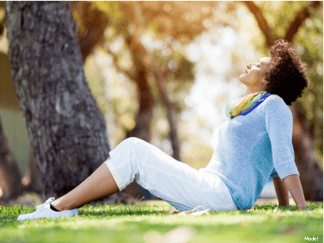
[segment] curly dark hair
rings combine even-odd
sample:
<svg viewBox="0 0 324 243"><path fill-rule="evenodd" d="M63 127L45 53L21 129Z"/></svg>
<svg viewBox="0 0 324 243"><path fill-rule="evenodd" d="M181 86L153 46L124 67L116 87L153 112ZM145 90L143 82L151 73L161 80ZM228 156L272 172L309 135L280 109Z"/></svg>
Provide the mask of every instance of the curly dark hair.
<svg viewBox="0 0 324 243"><path fill-rule="evenodd" d="M300 98L304 89L308 86L309 82L306 77L307 65L306 63L302 63L298 55L289 42L282 39L280 39L275 41L273 46L271 47L270 52L271 59L270 63L270 67L265 74L264 78L267 83L265 90L269 93L278 95L284 100L287 105L291 105L292 102L296 101L299 96Z"/></svg>

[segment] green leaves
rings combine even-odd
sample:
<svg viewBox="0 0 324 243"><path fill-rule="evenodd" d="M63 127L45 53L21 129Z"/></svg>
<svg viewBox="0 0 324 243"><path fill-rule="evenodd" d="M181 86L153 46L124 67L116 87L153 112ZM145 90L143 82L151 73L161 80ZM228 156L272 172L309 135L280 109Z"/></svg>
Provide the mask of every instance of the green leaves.
<svg viewBox="0 0 324 243"><path fill-rule="evenodd" d="M98 9L104 12L109 16L115 18L120 18L122 14L121 13L119 9L119 5L118 2L110 1L96 1L94 2Z"/></svg>

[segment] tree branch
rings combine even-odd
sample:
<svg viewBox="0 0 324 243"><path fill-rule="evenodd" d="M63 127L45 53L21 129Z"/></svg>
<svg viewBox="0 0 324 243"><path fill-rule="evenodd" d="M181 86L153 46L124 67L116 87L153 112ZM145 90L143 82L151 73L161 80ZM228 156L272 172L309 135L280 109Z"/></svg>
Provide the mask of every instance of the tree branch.
<svg viewBox="0 0 324 243"><path fill-rule="evenodd" d="M252 1L243 1L240 3L244 3L253 15L254 15L260 29L264 35L266 39L266 43L267 47L271 47L276 39L278 39L278 37L274 32L272 28L270 28L260 8Z"/></svg>
<svg viewBox="0 0 324 243"><path fill-rule="evenodd" d="M125 74L130 80L135 81L136 79L134 75L130 72L120 67L120 65L118 63L118 58L116 54L111 51L108 47L105 47L105 50L113 57L113 61L116 67L117 71L118 71Z"/></svg>
<svg viewBox="0 0 324 243"><path fill-rule="evenodd" d="M288 27L286 31L286 33L284 39L290 42L293 42L293 40L298 31L298 30L307 18L309 18L310 14L311 14L309 10L312 8L316 9L317 8L320 6L320 1L312 1L310 5L305 7L297 13L294 19Z"/></svg>
<svg viewBox="0 0 324 243"><path fill-rule="evenodd" d="M80 16L80 20L79 21L80 27L78 30L78 40L80 45L83 63L84 63L89 54L93 51L96 46L103 40L104 36L104 32L110 21L106 14L97 8L95 7L94 3L90 2L75 2L72 7L77 11Z"/></svg>

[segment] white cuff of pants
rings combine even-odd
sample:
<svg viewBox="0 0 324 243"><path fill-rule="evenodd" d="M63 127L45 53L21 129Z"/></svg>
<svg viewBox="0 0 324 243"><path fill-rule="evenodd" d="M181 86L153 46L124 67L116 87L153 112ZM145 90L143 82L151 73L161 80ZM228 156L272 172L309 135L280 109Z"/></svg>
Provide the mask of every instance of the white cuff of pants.
<svg viewBox="0 0 324 243"><path fill-rule="evenodd" d="M104 163L108 166L108 168L114 179L120 191L124 189L126 186L121 179L113 164L111 162L110 164L108 160ZM111 151L109 152L110 156L111 157L113 153L113 151Z"/></svg>

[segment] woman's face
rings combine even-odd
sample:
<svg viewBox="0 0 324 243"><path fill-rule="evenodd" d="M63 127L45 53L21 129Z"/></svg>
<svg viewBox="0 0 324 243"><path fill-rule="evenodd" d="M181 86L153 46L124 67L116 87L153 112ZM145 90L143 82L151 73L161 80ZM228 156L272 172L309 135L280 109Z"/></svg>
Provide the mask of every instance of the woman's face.
<svg viewBox="0 0 324 243"><path fill-rule="evenodd" d="M269 57L261 57L256 63L247 65L247 69L244 72L244 73L239 76L239 80L246 85L248 89L248 93L252 93L262 91L264 91L266 83L265 83L263 79L267 70L269 69L270 65L271 58Z"/></svg>

